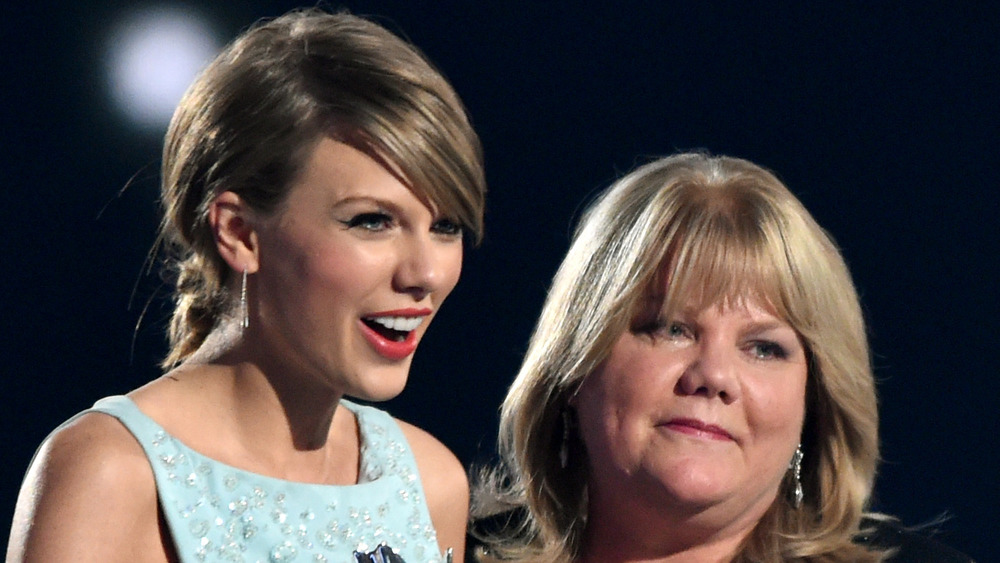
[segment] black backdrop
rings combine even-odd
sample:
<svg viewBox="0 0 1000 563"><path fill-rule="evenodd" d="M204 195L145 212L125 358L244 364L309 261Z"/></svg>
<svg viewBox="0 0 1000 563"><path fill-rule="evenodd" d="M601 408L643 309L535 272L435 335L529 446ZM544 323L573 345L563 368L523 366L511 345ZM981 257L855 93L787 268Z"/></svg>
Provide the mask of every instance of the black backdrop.
<svg viewBox="0 0 1000 563"><path fill-rule="evenodd" d="M582 201L637 163L680 149L700 148L750 159L776 170L839 242L852 268L869 319L883 414L884 463L877 486L877 506L913 525L948 512L941 537L982 561L997 559L998 444L997 259L1000 243L997 194L1000 81L1000 9L981 3L760 3L741 5L636 1L562 3L357 1L345 5L409 36L438 64L463 96L485 145L490 191L485 244L468 253L463 278L420 348L407 390L387 408L435 433L467 463L489 461L499 404L518 362ZM156 376L166 310L157 277L139 275L154 234L159 136L136 133L124 126L105 98L99 59L104 25L131 3L42 1L2 8L2 129L0 158L2 331L3 473L0 479L0 532L6 537L18 484L35 447L56 424L103 396L124 392ZM230 38L256 18L284 13L291 3L257 0L224 7L196 6ZM134 327L146 302L150 310L138 331ZM132 188L117 193L134 176Z"/></svg>

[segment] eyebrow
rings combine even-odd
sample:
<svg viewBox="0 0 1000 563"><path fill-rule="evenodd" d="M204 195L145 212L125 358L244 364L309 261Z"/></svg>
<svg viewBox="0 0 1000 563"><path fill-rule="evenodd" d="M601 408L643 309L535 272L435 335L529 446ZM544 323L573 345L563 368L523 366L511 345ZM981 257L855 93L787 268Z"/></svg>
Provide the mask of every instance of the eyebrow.
<svg viewBox="0 0 1000 563"><path fill-rule="evenodd" d="M368 195L349 195L332 203L328 208L332 212L346 206L361 204L370 204L375 206L379 210L398 217L407 215L406 207L389 200ZM422 203L429 210L433 221L448 216L434 206L428 207Z"/></svg>
<svg viewBox="0 0 1000 563"><path fill-rule="evenodd" d="M384 207L391 208L395 207L392 203L383 199L370 196L363 196L349 195L349 196L339 199L332 204L335 207L348 204L361 203L369 203Z"/></svg>
<svg viewBox="0 0 1000 563"><path fill-rule="evenodd" d="M765 332L778 329L787 329L796 334L798 333L787 323L778 319L772 320L750 322L743 330L744 333L756 333Z"/></svg>
<svg viewBox="0 0 1000 563"><path fill-rule="evenodd" d="M396 216L403 214L402 208L393 202L381 198L365 195L350 195L331 203L328 208L332 212L348 207L357 205L372 206L379 212L383 212Z"/></svg>

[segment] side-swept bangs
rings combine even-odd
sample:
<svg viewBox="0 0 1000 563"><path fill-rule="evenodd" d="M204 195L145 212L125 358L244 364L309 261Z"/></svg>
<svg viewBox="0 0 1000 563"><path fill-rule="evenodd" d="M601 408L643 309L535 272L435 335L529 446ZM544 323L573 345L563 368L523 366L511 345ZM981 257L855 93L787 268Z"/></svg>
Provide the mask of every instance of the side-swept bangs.
<svg viewBox="0 0 1000 563"><path fill-rule="evenodd" d="M798 250L789 247L789 240L803 240L790 232L798 228L796 217L782 210L794 201L784 197L780 185L761 184L765 178L740 178L715 186L707 178L692 178L673 187L668 197L675 200L667 205L676 211L664 217L663 230L655 235L664 251L658 258L660 265L647 290L662 301L662 309L674 312L685 306L705 307L715 304L733 305L753 301L796 327L809 326L816 314L802 298L809 293L809 276L804 276L802 260L797 260Z"/></svg>
<svg viewBox="0 0 1000 563"><path fill-rule="evenodd" d="M318 23L329 26L337 25L340 29L318 32L311 27L317 24L306 20L294 21L289 40L306 42L301 50L302 89L314 100L317 116L323 121L330 135L386 163L391 172L399 172L403 181L421 198L460 224L476 243L482 238L485 188L481 145L460 99L440 72L416 48L368 21L355 19Z"/></svg>
<svg viewBox="0 0 1000 563"><path fill-rule="evenodd" d="M579 553L587 515L587 464L568 471L552 455L566 440L567 427L562 417L583 381L600 364L651 297L668 313L693 305L734 304L750 299L771 309L798 333L810 358L802 446L807 453L802 466L802 482L807 495L800 508L778 499L745 543L737 561L785 561L818 555L820 560L873 561L882 557L852 543L868 501L878 460L878 414L863 317L850 274L834 242L773 173L744 160L689 152L656 160L624 176L599 196L581 219L569 251L556 274L520 370L501 408L499 447L507 470L493 476L494 496L510 506L525 508L524 541L494 544L498 554L547 562L570 561ZM571 438L567 452L572 456L587 455Z"/></svg>

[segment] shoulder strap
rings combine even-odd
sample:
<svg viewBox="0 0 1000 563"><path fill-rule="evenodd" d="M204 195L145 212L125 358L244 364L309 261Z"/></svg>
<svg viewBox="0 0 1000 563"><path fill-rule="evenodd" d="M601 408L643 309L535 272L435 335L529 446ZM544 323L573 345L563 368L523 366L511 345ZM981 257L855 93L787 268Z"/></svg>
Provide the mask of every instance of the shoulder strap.
<svg viewBox="0 0 1000 563"><path fill-rule="evenodd" d="M162 442L166 437L166 431L153 420L140 411L136 404L128 397L120 395L103 398L96 402L90 410L92 412L101 412L117 418L133 435L149 456L153 455L151 448L155 443Z"/></svg>

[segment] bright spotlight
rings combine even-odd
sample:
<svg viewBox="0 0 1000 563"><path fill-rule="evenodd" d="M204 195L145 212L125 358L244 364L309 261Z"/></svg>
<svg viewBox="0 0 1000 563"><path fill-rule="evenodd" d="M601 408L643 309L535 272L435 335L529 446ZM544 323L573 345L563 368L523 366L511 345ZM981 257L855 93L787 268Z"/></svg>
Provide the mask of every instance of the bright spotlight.
<svg viewBox="0 0 1000 563"><path fill-rule="evenodd" d="M122 19L114 28L110 38L108 65L112 98L130 120L142 128L163 131L181 97L196 76L218 52L220 42L208 24L198 16L175 7L157 7L138 11Z"/></svg>

